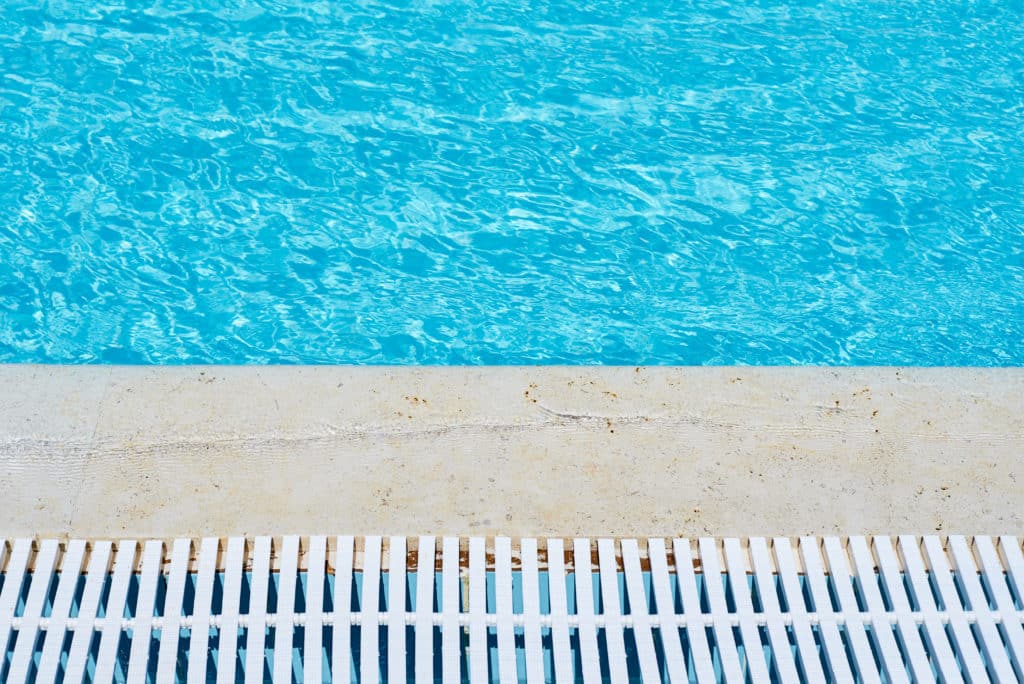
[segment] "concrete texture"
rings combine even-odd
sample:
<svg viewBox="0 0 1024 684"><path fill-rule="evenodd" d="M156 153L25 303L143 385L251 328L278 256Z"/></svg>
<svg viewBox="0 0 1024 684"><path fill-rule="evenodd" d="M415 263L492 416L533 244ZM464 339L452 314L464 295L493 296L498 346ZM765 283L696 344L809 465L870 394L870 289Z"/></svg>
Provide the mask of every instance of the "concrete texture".
<svg viewBox="0 0 1024 684"><path fill-rule="evenodd" d="M1024 534L1024 376L1024 369L779 368L688 368L86 367L0 366L0 536L154 537L283 533L585 535L723 535L933 532L975 534Z"/></svg>

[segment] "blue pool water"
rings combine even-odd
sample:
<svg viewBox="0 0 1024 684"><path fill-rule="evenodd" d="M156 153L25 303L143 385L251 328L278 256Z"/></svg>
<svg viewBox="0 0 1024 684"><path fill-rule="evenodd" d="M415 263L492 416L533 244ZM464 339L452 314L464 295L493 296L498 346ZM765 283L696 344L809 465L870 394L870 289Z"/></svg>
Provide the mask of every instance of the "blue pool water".
<svg viewBox="0 0 1024 684"><path fill-rule="evenodd" d="M0 362L831 364L1020 365L1024 363L1024 7L1020 0L670 2L666 0L424 0L397 2L134 0L108 5L68 0L5 0L0 7Z"/></svg>

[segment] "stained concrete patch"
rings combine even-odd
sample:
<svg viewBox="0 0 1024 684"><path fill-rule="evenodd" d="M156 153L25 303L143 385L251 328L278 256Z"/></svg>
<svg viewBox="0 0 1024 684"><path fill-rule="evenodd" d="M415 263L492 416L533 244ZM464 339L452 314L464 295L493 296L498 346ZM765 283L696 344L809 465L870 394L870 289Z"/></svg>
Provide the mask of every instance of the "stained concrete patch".
<svg viewBox="0 0 1024 684"><path fill-rule="evenodd" d="M16 441L48 441L81 442L92 438L112 367L16 365L0 365L0 444Z"/></svg>
<svg viewBox="0 0 1024 684"><path fill-rule="evenodd" d="M5 535L167 536L281 533L587 535L723 535L911 532L1024 533L1021 482L1024 474L1024 369L772 368L697 368L77 367L0 366L0 401L22 417L0 420L0 527ZM56 396L65 406L51 410Z"/></svg>
<svg viewBox="0 0 1024 684"><path fill-rule="evenodd" d="M66 530L70 528L75 496L91 452L98 418L111 369L102 367L0 366L0 531L8 530L25 533L34 528L42 530Z"/></svg>

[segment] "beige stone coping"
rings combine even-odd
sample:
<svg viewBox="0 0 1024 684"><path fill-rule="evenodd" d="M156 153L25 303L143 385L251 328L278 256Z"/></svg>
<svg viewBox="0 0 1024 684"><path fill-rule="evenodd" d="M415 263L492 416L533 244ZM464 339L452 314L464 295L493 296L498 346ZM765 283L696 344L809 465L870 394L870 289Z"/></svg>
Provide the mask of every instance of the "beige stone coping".
<svg viewBox="0 0 1024 684"><path fill-rule="evenodd" d="M1022 534L1024 524L1024 369L577 367L151 367L0 365L0 537L47 535L114 538L301 533L646 536L917 533Z"/></svg>

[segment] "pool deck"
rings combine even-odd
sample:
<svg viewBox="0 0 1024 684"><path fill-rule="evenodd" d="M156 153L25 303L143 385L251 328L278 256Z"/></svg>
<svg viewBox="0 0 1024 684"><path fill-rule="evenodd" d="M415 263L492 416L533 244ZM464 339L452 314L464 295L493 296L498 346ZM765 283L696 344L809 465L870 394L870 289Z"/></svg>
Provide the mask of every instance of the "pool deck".
<svg viewBox="0 0 1024 684"><path fill-rule="evenodd" d="M540 367L145 367L0 365L0 537L33 535L117 538L300 533L621 536L924 533L1023 534L1024 521L1024 369Z"/></svg>

